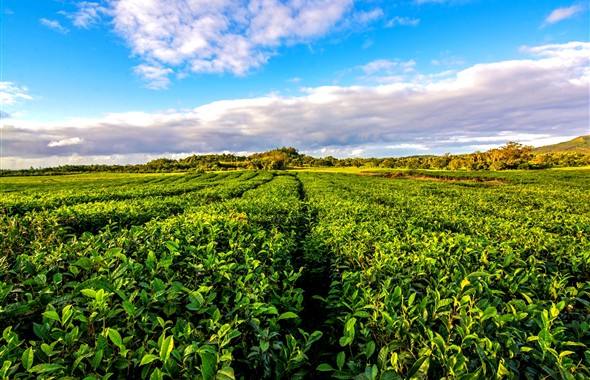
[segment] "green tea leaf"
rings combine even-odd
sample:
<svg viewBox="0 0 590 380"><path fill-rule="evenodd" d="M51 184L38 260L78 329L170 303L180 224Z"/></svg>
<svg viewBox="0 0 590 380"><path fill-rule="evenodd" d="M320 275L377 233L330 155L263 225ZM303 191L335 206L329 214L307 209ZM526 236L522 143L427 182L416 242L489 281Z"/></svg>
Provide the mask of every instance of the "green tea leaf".
<svg viewBox="0 0 590 380"><path fill-rule="evenodd" d="M497 311L495 307L491 306L487 308L486 308L481 319L483 321L487 320L487 319L495 317L497 315Z"/></svg>
<svg viewBox="0 0 590 380"><path fill-rule="evenodd" d="M34 351L32 347L28 347L23 353L21 357L21 359L23 366L26 370L29 370L32 366L34 359Z"/></svg>
<svg viewBox="0 0 590 380"><path fill-rule="evenodd" d="M158 359L158 356L151 354L145 354L141 360L140 365L141 366L146 365Z"/></svg>
<svg viewBox="0 0 590 380"><path fill-rule="evenodd" d="M295 313L291 312L284 312L286 313L282 313L278 318L278 320L291 319L299 318L297 317L299 316Z"/></svg>
<svg viewBox="0 0 590 380"><path fill-rule="evenodd" d="M229 367L222 367L217 373L215 379L218 380L235 380L235 376L233 368Z"/></svg>
<svg viewBox="0 0 590 380"><path fill-rule="evenodd" d="M48 310L43 313L43 317L60 322L61 320L58 314L55 310Z"/></svg>
<svg viewBox="0 0 590 380"><path fill-rule="evenodd" d="M112 328L109 328L108 331L108 336L111 341L118 347L124 347L122 338L118 331Z"/></svg>
<svg viewBox="0 0 590 380"><path fill-rule="evenodd" d="M45 364L39 364L31 368L30 371L31 372L39 374L53 372L65 368L64 366L57 364L53 364L47 363Z"/></svg>
<svg viewBox="0 0 590 380"><path fill-rule="evenodd" d="M174 347L174 341L173 336L169 336L162 340L162 342L160 348L160 359L165 363L167 362Z"/></svg>
<svg viewBox="0 0 590 380"><path fill-rule="evenodd" d="M199 350L199 354L201 361L201 374L204 380L209 380L214 378L216 372L217 362L217 358L216 353L209 350L209 349Z"/></svg>
<svg viewBox="0 0 590 380"><path fill-rule="evenodd" d="M421 357L415 362L414 363L408 372L406 376L408 379L413 377L413 376L417 374L420 369L429 358L428 356L424 356L422 357Z"/></svg>
<svg viewBox="0 0 590 380"><path fill-rule="evenodd" d="M316 369L321 372L328 372L335 371L335 370L331 365L326 363L321 363L323 364L318 365Z"/></svg>
<svg viewBox="0 0 590 380"><path fill-rule="evenodd" d="M163 375L160 369L159 368L155 368L152 372L150 376L150 380L163 380Z"/></svg>
<svg viewBox="0 0 590 380"><path fill-rule="evenodd" d="M90 298L95 299L96 297L96 291L93 289L82 289L80 292L85 296Z"/></svg>
<svg viewBox="0 0 590 380"><path fill-rule="evenodd" d="M342 351L338 353L337 358L337 363L338 369L342 369L345 363L345 356L346 358L345 352Z"/></svg>

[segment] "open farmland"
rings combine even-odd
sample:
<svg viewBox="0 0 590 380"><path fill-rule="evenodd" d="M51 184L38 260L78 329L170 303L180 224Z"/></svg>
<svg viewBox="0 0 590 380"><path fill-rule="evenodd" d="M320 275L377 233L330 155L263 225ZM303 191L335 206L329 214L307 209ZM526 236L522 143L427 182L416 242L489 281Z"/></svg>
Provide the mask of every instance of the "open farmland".
<svg viewBox="0 0 590 380"><path fill-rule="evenodd" d="M548 378L581 379L590 378L590 169L507 172L383 171L362 174L338 173L245 171L199 174L103 174L0 178L0 328L0 376L7 378L145 378L155 379L314 378L367 379L442 378Z"/></svg>

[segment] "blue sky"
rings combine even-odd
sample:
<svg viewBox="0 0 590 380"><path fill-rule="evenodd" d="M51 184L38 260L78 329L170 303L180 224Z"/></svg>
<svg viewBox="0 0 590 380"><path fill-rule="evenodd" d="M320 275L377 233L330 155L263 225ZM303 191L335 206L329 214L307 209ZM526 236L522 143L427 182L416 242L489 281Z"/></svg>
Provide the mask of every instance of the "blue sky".
<svg viewBox="0 0 590 380"><path fill-rule="evenodd" d="M514 138L532 144L551 142L588 132L588 90L589 20L587 3L567 1L417 0L396 1L308 0L236 0L102 1L3 0L1 16L2 167L14 167L81 162L136 162L163 155L176 156L195 152L252 151L290 144L312 154L359 155L396 155L470 151L490 147Z"/></svg>

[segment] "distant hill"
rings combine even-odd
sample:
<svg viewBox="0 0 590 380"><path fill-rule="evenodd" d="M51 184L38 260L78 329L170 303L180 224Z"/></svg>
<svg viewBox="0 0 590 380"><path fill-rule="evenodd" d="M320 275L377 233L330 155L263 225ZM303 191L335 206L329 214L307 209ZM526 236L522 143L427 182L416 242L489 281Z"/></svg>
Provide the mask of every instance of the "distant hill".
<svg viewBox="0 0 590 380"><path fill-rule="evenodd" d="M534 148L533 151L537 153L569 152L576 152L590 154L590 135L586 135L584 136L580 136L568 141L563 142L555 144Z"/></svg>

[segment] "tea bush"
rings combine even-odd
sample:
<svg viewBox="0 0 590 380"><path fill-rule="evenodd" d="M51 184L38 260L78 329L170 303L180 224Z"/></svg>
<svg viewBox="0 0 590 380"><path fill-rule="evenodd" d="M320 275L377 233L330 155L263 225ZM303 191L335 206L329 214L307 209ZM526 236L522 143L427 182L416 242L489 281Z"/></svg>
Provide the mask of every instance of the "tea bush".
<svg viewBox="0 0 590 380"><path fill-rule="evenodd" d="M178 175L104 174L0 179L0 248L0 377L5 378L143 378L148 379L323 378L360 379L445 378L449 379L528 378L586 379L590 375L590 176L586 169L560 171L473 173L414 171L410 173L363 176L350 174L237 171Z"/></svg>

